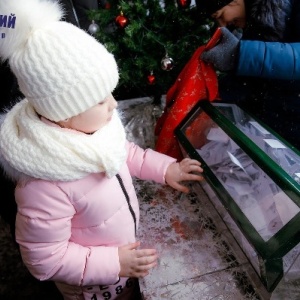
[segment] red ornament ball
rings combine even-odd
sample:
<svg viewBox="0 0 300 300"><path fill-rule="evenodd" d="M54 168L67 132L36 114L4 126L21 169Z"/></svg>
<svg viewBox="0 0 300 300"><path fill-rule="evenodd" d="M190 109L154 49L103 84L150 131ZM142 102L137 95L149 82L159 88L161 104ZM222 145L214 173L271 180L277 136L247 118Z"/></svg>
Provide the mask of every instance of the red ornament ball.
<svg viewBox="0 0 300 300"><path fill-rule="evenodd" d="M152 72L151 74L149 74L147 78L149 86L150 85L156 84L155 83L155 77Z"/></svg>
<svg viewBox="0 0 300 300"><path fill-rule="evenodd" d="M115 21L117 25L121 28L125 28L128 24L128 20L123 14L122 12L120 15L115 18Z"/></svg>
<svg viewBox="0 0 300 300"><path fill-rule="evenodd" d="M177 0L177 3L178 7L182 8L186 8L190 6L191 2L191 0Z"/></svg>

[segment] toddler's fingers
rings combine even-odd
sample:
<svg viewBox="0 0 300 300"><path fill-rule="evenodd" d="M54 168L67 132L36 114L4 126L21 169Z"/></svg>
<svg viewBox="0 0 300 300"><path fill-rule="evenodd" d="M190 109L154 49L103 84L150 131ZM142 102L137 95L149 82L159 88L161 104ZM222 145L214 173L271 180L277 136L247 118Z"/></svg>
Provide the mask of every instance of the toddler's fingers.
<svg viewBox="0 0 300 300"><path fill-rule="evenodd" d="M184 158L180 163L181 166L192 165L202 166L201 165L201 163L197 160L188 158Z"/></svg>
<svg viewBox="0 0 300 300"><path fill-rule="evenodd" d="M143 257L147 256L156 255L157 253L156 249L139 249L136 253L136 257L140 258Z"/></svg>
<svg viewBox="0 0 300 300"><path fill-rule="evenodd" d="M147 271L150 270L156 266L157 266L157 260L156 260L150 264L144 265L144 266Z"/></svg>
<svg viewBox="0 0 300 300"><path fill-rule="evenodd" d="M146 266L147 266L151 265L155 263L156 264L158 257L157 255L153 255L151 256L147 256L142 258L141 261L141 265Z"/></svg>
<svg viewBox="0 0 300 300"><path fill-rule="evenodd" d="M132 243L122 246L118 247L125 250L133 250L139 247L140 246L140 242L138 241L133 243Z"/></svg>
<svg viewBox="0 0 300 300"><path fill-rule="evenodd" d="M197 173L202 173L203 171L203 170L200 166L194 165L190 165L188 168L187 174L188 173L192 172Z"/></svg>
<svg viewBox="0 0 300 300"><path fill-rule="evenodd" d="M194 159L190 159L189 163L190 161L190 164L193 164L199 166L201 165L201 161L200 163L199 161Z"/></svg>
<svg viewBox="0 0 300 300"><path fill-rule="evenodd" d="M184 176L183 176L182 180L188 181L192 180L190 181L201 181L203 180L203 176L195 174L189 173L188 173Z"/></svg>
<svg viewBox="0 0 300 300"><path fill-rule="evenodd" d="M156 265L157 267L157 261L155 261L150 264L142 265L138 267L139 271L138 269L138 273L143 274L141 273L146 273L148 274L150 270L154 268Z"/></svg>
<svg viewBox="0 0 300 300"><path fill-rule="evenodd" d="M172 183L172 186L170 183L170 187L171 186L175 189L179 191L184 193L188 193L189 192L189 188L184 185L181 184L177 182L173 182L175 183Z"/></svg>

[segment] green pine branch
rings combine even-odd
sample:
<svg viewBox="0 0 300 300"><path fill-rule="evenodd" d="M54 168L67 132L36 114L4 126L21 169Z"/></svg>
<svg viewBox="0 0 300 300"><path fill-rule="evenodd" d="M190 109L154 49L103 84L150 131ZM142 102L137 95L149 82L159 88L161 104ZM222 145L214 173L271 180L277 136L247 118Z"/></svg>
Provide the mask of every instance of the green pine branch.
<svg viewBox="0 0 300 300"><path fill-rule="evenodd" d="M178 7L175 0L167 0L163 1L153 0L124 1L110 0L110 9L100 9L96 11L90 11L89 17L99 25L100 29L94 36L114 54L118 64L120 72L120 80L114 94L117 99L126 99L131 97L152 96L160 98L161 95L166 93L171 86L175 81L179 73L197 48L205 43L211 35L212 24L198 13L196 7L192 6L185 9ZM161 60L167 55L174 60L174 68L169 71L162 70L161 65ZM128 20L128 25L124 28L119 28L115 22L115 18L122 12ZM156 80L153 86L149 85L147 77L152 70Z"/></svg>

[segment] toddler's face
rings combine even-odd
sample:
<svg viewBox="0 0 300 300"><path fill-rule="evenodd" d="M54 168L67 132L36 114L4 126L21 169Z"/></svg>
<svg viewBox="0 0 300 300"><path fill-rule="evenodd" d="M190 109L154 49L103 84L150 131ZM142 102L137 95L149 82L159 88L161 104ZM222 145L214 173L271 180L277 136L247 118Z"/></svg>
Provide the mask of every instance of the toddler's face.
<svg viewBox="0 0 300 300"><path fill-rule="evenodd" d="M82 113L78 115L71 118L63 123L63 126L69 128L86 133L92 133L98 130L107 124L111 120L114 110L117 106L117 102L112 95L110 95L104 99L104 101L94 106Z"/></svg>

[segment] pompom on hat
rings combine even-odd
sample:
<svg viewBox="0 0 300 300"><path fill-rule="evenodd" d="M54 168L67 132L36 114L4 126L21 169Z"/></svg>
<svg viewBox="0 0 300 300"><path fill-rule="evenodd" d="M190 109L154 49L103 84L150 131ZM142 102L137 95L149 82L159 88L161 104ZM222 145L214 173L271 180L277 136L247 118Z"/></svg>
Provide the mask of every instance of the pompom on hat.
<svg viewBox="0 0 300 300"><path fill-rule="evenodd" d="M61 121L81 113L105 99L116 87L119 77L118 68L114 57L104 46L86 32L67 22L60 21L63 15L63 9L57 2L46 0L0 0L0 56L2 60L8 60L11 69L17 78L20 90L37 113L52 121Z"/></svg>
<svg viewBox="0 0 300 300"><path fill-rule="evenodd" d="M218 10L232 2L234 0L196 0L196 2L197 8L200 13L206 14L210 16Z"/></svg>

